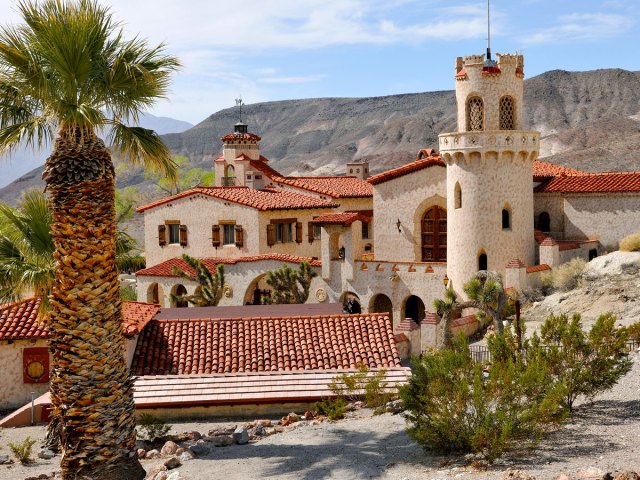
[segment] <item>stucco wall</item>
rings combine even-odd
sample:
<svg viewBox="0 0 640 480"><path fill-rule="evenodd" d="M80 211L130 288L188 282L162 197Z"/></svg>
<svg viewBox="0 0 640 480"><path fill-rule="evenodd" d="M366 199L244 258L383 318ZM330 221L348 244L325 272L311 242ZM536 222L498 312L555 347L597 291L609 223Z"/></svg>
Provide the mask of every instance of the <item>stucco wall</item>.
<svg viewBox="0 0 640 480"><path fill-rule="evenodd" d="M564 206L564 200L560 194L534 193L534 223L537 223L539 216L542 212L547 212L550 217L550 235L556 239L561 240L565 238L564 225L565 221Z"/></svg>
<svg viewBox="0 0 640 480"><path fill-rule="evenodd" d="M564 202L565 222L565 234L567 238L584 239L598 239L606 251L612 251L618 249L619 240L632 233L640 231L640 194L624 193L617 194L609 193L605 195L586 194L565 196Z"/></svg>
<svg viewBox="0 0 640 480"><path fill-rule="evenodd" d="M0 365L2 365L0 376L0 409L17 408L26 404L31 400L31 392L35 392L37 397L48 391L49 383L33 383L25 384L23 381L23 352L24 348L40 347L48 347L47 340L38 340L34 342L18 340L11 344L4 342L0 342Z"/></svg>
<svg viewBox="0 0 640 480"><path fill-rule="evenodd" d="M421 261L421 219L426 210L435 205L446 209L446 168L438 166L434 166L374 186L374 195L373 200L374 216L373 227L375 242L375 258L382 260L409 261ZM398 218L401 223L401 232L398 232L397 224Z"/></svg>

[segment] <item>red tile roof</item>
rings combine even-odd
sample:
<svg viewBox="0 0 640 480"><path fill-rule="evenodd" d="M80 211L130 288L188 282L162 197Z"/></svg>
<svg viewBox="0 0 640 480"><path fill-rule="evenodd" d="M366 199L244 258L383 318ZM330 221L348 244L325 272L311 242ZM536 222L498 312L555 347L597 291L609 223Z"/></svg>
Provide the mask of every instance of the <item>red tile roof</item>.
<svg viewBox="0 0 640 480"><path fill-rule="evenodd" d="M534 181L541 181L548 178L563 175L582 175L587 172L546 162L537 160L533 162L533 173Z"/></svg>
<svg viewBox="0 0 640 480"><path fill-rule="evenodd" d="M547 235L541 231L536 229L535 231L534 229L534 238L536 242L538 245L542 243L546 237Z"/></svg>
<svg viewBox="0 0 640 480"><path fill-rule="evenodd" d="M12 303L0 306L0 340L13 340L28 339L47 338L48 332L43 322L38 319L38 312L41 302L40 298L29 298Z"/></svg>
<svg viewBox="0 0 640 480"><path fill-rule="evenodd" d="M38 318L38 312L41 302L40 298L28 298L13 303L0 306L0 340L14 340L48 338L48 330L44 322ZM147 324L158 311L160 307L156 305L139 302L123 302L122 308L123 318L123 333L127 338L136 335Z"/></svg>
<svg viewBox="0 0 640 480"><path fill-rule="evenodd" d="M208 258L200 259L209 269L214 274L217 264L231 264L272 260L289 263L296 263L307 262L312 266L321 267L321 261L307 257L302 257L286 254L272 253L274 254L264 254L249 256L230 258ZM187 263L181 258L172 258L151 267L137 271L135 275L142 276L155 276L178 277L173 272L173 267L175 266L190 274L194 273Z"/></svg>
<svg viewBox="0 0 640 480"><path fill-rule="evenodd" d="M357 212L341 212L337 213L329 213L318 216L313 219L310 223L319 224L334 224L346 226L351 225L355 221L359 220L365 222L370 222L371 218L361 214Z"/></svg>
<svg viewBox="0 0 640 480"><path fill-rule="evenodd" d="M526 273L534 273L549 270L552 268L549 265L545 264L541 264L539 265L528 266L526 269Z"/></svg>
<svg viewBox="0 0 640 480"><path fill-rule="evenodd" d="M521 268L525 266L523 262L518 258L515 258L508 262L508 263L506 266L506 268Z"/></svg>
<svg viewBox="0 0 640 480"><path fill-rule="evenodd" d="M389 316L381 314L367 314L353 315L341 314L317 317L313 316L258 318L184 320L154 320L148 324L139 337L132 365L132 374L137 375L173 375L254 372L275 372L309 370L322 370L354 368L359 362L373 368L385 368L401 366L394 340L393 328Z"/></svg>
<svg viewBox="0 0 640 480"><path fill-rule="evenodd" d="M230 133L221 137L221 141L226 143L236 141L252 141L259 142L261 139L261 137L255 134L251 133Z"/></svg>
<svg viewBox="0 0 640 480"><path fill-rule="evenodd" d="M605 172L607 173L588 174L565 176L557 176L537 187L535 192L556 193L601 193L624 192L640 192L640 172Z"/></svg>
<svg viewBox="0 0 640 480"><path fill-rule="evenodd" d="M446 167L444 162L440 157L438 152L429 157L417 160L401 166L397 168L386 171L368 178L367 180L370 184L375 185L403 176L416 171L417 171L434 166Z"/></svg>
<svg viewBox="0 0 640 480"><path fill-rule="evenodd" d="M137 212L143 212L147 210L170 202L179 199L194 195L205 195L227 201L251 207L261 211L318 208L335 208L338 204L328 201L286 190L270 187L260 190L240 186L235 187L196 187L185 192L150 203L136 209Z"/></svg>

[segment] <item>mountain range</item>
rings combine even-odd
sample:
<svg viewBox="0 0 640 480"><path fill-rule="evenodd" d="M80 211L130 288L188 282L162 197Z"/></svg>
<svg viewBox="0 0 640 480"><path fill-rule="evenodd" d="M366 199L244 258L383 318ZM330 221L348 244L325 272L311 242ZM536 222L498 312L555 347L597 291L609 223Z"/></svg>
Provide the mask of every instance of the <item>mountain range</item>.
<svg viewBox="0 0 640 480"><path fill-rule="evenodd" d="M267 102L243 106L242 120L250 126L248 130L261 136L261 153L270 159L270 165L283 173L301 175L344 174L346 163L353 160L370 161L370 170L375 173L413 160L420 148L436 148L438 133L455 131L455 94L452 90L364 98L324 98ZM551 71L525 80L525 128L541 131L541 158L547 161L588 171L640 171L640 72L617 69L607 69L583 72ZM237 109L231 108L216 112L192 128L163 135L163 139L174 153L188 157L188 167L212 168L212 161L221 151L220 137L233 130L233 126L239 119ZM40 166L0 190L0 200L14 203L25 188L42 187ZM119 169L118 187L134 185L143 190L147 188L150 181L139 168Z"/></svg>

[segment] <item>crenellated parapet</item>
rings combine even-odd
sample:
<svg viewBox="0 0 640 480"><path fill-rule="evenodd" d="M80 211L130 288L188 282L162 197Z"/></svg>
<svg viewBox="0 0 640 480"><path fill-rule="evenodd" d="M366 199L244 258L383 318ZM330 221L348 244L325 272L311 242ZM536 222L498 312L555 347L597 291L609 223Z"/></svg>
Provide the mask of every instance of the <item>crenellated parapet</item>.
<svg viewBox="0 0 640 480"><path fill-rule="evenodd" d="M469 161L471 152L476 152L485 158L487 152L494 152L499 155L500 159L525 160L532 162L538 156L540 136L539 132L518 130L504 131L483 131L446 133L439 135L439 150L444 161L448 164L457 159L465 159Z"/></svg>

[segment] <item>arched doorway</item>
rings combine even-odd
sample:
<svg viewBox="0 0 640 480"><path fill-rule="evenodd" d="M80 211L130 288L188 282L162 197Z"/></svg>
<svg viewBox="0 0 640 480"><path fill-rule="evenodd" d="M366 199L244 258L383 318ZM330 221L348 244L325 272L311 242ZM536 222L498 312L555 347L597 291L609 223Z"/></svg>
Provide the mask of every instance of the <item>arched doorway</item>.
<svg viewBox="0 0 640 480"><path fill-rule="evenodd" d="M393 305L391 299L387 296L383 294L378 294L373 298L371 302L371 306L369 310L372 313L388 313L391 320L393 323Z"/></svg>
<svg viewBox="0 0 640 480"><path fill-rule="evenodd" d="M158 283L153 283L148 287L147 292L147 303L158 304L160 303L159 290L159 288Z"/></svg>
<svg viewBox="0 0 640 480"><path fill-rule="evenodd" d="M180 284L175 286L173 290L173 294L176 297L182 297L187 295L187 288L183 285ZM184 308L188 307L188 303L186 300L182 300L172 299L173 306L176 308Z"/></svg>
<svg viewBox="0 0 640 480"><path fill-rule="evenodd" d="M268 304L271 296L271 287L266 282L266 275L261 275L252 281L245 293L244 300L244 305L263 305Z"/></svg>
<svg viewBox="0 0 640 480"><path fill-rule="evenodd" d="M361 305L359 297L355 294L351 292L345 292L341 297L341 302L343 306L343 312L350 314L358 314L362 312Z"/></svg>
<svg viewBox="0 0 640 480"><path fill-rule="evenodd" d="M446 248L447 242L447 217L446 210L437 206L433 206L426 211L422 218L421 225L421 229L422 261L429 262L445 262L447 254Z"/></svg>
<svg viewBox="0 0 640 480"><path fill-rule="evenodd" d="M550 216L548 212L544 211L539 214L538 219L538 229L546 233L550 232Z"/></svg>
<svg viewBox="0 0 640 480"><path fill-rule="evenodd" d="M420 323L424 319L426 314L424 302L417 296L412 295L405 300L404 314L403 318L409 318L413 319L416 323Z"/></svg>

